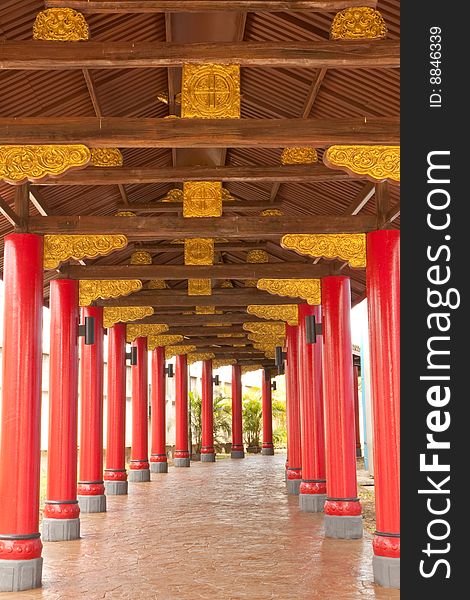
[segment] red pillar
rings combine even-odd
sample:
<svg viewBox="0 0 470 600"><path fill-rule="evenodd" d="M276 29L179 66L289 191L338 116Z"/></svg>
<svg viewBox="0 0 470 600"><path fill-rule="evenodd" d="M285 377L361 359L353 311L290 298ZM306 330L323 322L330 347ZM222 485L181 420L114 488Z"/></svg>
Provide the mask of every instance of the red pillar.
<svg viewBox="0 0 470 600"><path fill-rule="evenodd" d="M50 335L49 388L49 426L47 488L47 499L45 504L42 527L42 536L45 541L59 541L79 539L80 535L79 507L77 497L77 448L78 426L78 333L79 319L78 296L78 281L70 280L53 280L50 284L50 308L51 312Z"/></svg>
<svg viewBox="0 0 470 600"><path fill-rule="evenodd" d="M212 360L204 360L202 368L202 435L201 462L215 462L215 452L213 444L213 383Z"/></svg>
<svg viewBox="0 0 470 600"><path fill-rule="evenodd" d="M176 413L176 445L174 457L174 467L190 467L188 431L188 368L186 355L176 355L175 375L176 399L175 405Z"/></svg>
<svg viewBox="0 0 470 600"><path fill-rule="evenodd" d="M243 433L242 408L242 393L241 370L241 365L232 365L232 383L231 387L232 399L232 439L231 458L244 458Z"/></svg>
<svg viewBox="0 0 470 600"><path fill-rule="evenodd" d="M271 375L271 370L267 368L263 371L262 386L262 404L263 426L263 432L262 455L274 455L272 418L272 398Z"/></svg>
<svg viewBox="0 0 470 600"><path fill-rule="evenodd" d="M352 347L350 325L350 282L348 277L340 276L331 276L322 279L323 327L323 388L325 407L326 473L327 485L327 499L324 507L325 517L325 535L329 537L355 539L362 536L362 527L361 506L357 496L356 464L355 453L355 426L353 380Z"/></svg>
<svg viewBox="0 0 470 600"><path fill-rule="evenodd" d="M103 341L104 335L102 323L103 311L102 307L87 307L82 309L82 322L84 323L86 317L94 317L94 343L90 345L85 345L83 336L80 342L81 351L80 372L80 392L81 404L80 427L79 480L77 489L80 508L82 513L106 512L106 497L104 493L103 468Z"/></svg>
<svg viewBox="0 0 470 600"><path fill-rule="evenodd" d="M147 337L139 337L132 344L137 350L137 364L132 366L132 434L131 457L129 467L129 481L136 482L146 482L150 481L150 468L148 460L148 364L147 341Z"/></svg>
<svg viewBox="0 0 470 600"><path fill-rule="evenodd" d="M322 512L326 498L325 450L322 375L322 350L323 340L321 335L317 335L316 344L307 344L306 325L306 317L313 314L318 325L321 321L321 308L317 306L311 306L302 303L299 307L299 348L301 375L299 382L300 386L301 430L302 483L300 484L299 503L301 510L308 512Z"/></svg>
<svg viewBox="0 0 470 600"><path fill-rule="evenodd" d="M400 232L395 230L384 230L367 234L367 290L369 321L371 373L374 423L374 447L376 523L377 530L373 539L374 559L374 576L376 582L387 587L399 587L400 535L400 356Z"/></svg>
<svg viewBox="0 0 470 600"><path fill-rule="evenodd" d="M151 448L150 467L152 472L157 473L168 473L168 467L166 449L166 393L165 370L165 347L156 347L152 353L152 367L151 376L152 380L151 405Z"/></svg>
<svg viewBox="0 0 470 600"><path fill-rule="evenodd" d="M3 371L0 441L0 591L18 591L39 587L41 583L42 564L41 551L42 547L39 530L40 435L42 348L43 254L43 242L41 236L30 234L12 234L5 237L3 276L4 280Z"/></svg>
<svg viewBox="0 0 470 600"><path fill-rule="evenodd" d="M126 495L128 490L127 475L125 464L125 438L126 416L126 325L122 323L117 323L108 330L108 363L107 386L107 432L106 455L106 467L104 473L106 495Z"/></svg>
<svg viewBox="0 0 470 600"><path fill-rule="evenodd" d="M286 474L287 493L298 495L302 476L301 445L300 414L299 379L300 369L298 351L298 327L286 325L286 344L287 348L286 365L286 385L287 407L287 442L288 464Z"/></svg>
<svg viewBox="0 0 470 600"><path fill-rule="evenodd" d="M361 446L360 431L360 426L359 419L360 421L359 410L359 392L358 388L359 376L359 370L358 366L353 366L353 386L354 396L355 418L355 423L356 445L356 457L359 458L362 456Z"/></svg>

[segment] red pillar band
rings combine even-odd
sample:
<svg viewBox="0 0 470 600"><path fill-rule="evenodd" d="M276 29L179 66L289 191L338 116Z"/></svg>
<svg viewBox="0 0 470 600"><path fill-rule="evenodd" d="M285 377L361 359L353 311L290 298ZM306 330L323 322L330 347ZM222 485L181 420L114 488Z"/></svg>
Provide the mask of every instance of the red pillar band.
<svg viewBox="0 0 470 600"><path fill-rule="evenodd" d="M322 353L323 337L317 334L316 344L307 344L306 327L306 317L313 314L317 324L321 322L321 308L317 306L311 306L303 303L299 307L299 350L301 375L299 379L300 394L301 432L301 439L302 481L300 488L300 494L326 494L325 455L324 422L322 381Z"/></svg>
<svg viewBox="0 0 470 600"><path fill-rule="evenodd" d="M94 343L90 345L85 345L83 336L81 339L80 386L81 410L80 429L80 461L78 489L78 495L83 496L104 495L103 470L103 339L104 335L102 323L103 313L102 307L90 307L82 308L82 324L86 317L94 317Z"/></svg>
<svg viewBox="0 0 470 600"><path fill-rule="evenodd" d="M132 366L132 436L131 457L129 467L132 470L140 470L149 469L148 454L148 370L147 337L139 337L133 342L133 346L137 349L137 364Z"/></svg>
<svg viewBox="0 0 470 600"><path fill-rule="evenodd" d="M152 353L152 369L151 376L152 380L151 407L151 437L152 441L150 462L161 463L167 463L166 446L166 396L165 373L165 351L164 347L156 347Z"/></svg>
<svg viewBox="0 0 470 600"><path fill-rule="evenodd" d="M369 320L371 376L374 422L374 446L376 522L377 531L373 543L374 555L396 558L400 557L400 449L400 357L399 353L400 341L400 232L395 230L385 230L367 234L367 291Z"/></svg>
<svg viewBox="0 0 470 600"><path fill-rule="evenodd" d="M338 276L331 276L322 279L323 327L323 389L325 408L325 425L327 497L324 509L325 515L340 516L360 516L361 506L357 496L355 445L355 427L353 381L352 347L350 325L350 282L348 277Z"/></svg>
<svg viewBox="0 0 470 600"><path fill-rule="evenodd" d="M213 444L213 379L212 360L204 360L202 367L202 404L201 408L202 414L202 441L201 454L214 454L215 452Z"/></svg>
<svg viewBox="0 0 470 600"><path fill-rule="evenodd" d="M271 372L269 368L263 370L262 387L262 406L263 428L263 439L262 448L267 449L273 449L273 437L272 414L272 397L271 376Z"/></svg>
<svg viewBox="0 0 470 600"><path fill-rule="evenodd" d="M4 277L3 374L0 441L0 560L26 560L40 557L42 546L39 533L40 432L42 349L43 252L43 237L30 234L12 234L5 237L3 279Z"/></svg>
<svg viewBox="0 0 470 600"><path fill-rule="evenodd" d="M78 426L78 333L79 319L78 296L78 281L70 280L53 280L50 284L50 308L51 312L50 337L49 388L49 431L48 450L47 495L44 511L44 518L69 519L77 519L80 512L77 499L77 448Z"/></svg>
<svg viewBox="0 0 470 600"><path fill-rule="evenodd" d="M358 388L359 378L359 370L358 366L353 366L353 388L354 396L355 418L355 423L356 445L356 457L362 457L361 447L360 430L360 426L359 419L360 421L359 406L359 392Z"/></svg>
<svg viewBox="0 0 470 600"><path fill-rule="evenodd" d="M299 379L300 373L298 351L298 327L294 326L286 325L286 344L287 348L286 365L286 385L287 407L287 451L288 457L287 480L300 480L302 476L301 447L300 414Z"/></svg>
<svg viewBox="0 0 470 600"><path fill-rule="evenodd" d="M175 404L176 414L176 439L175 458L185 459L189 458L188 423L188 380L187 355L179 355L176 357L175 374L176 400Z"/></svg>
<svg viewBox="0 0 470 600"><path fill-rule="evenodd" d="M241 370L241 365L232 365L232 382L231 386L232 400L232 452L240 453L244 452L243 439L242 408L242 393Z"/></svg>
<svg viewBox="0 0 470 600"><path fill-rule="evenodd" d="M122 323L117 323L108 330L108 365L107 388L107 429L106 462L104 477L105 481L127 481L127 475L125 466L126 388L126 325Z"/></svg>

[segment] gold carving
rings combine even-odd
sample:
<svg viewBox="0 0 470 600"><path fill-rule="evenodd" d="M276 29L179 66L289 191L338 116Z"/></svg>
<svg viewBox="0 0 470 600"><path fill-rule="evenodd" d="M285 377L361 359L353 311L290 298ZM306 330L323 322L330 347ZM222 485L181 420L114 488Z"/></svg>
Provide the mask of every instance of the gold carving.
<svg viewBox="0 0 470 600"><path fill-rule="evenodd" d="M188 296L197 295L211 295L212 291L211 286L211 279L189 279L188 282Z"/></svg>
<svg viewBox="0 0 470 600"><path fill-rule="evenodd" d="M222 188L222 200L225 201L236 201L237 199L231 195L231 194L228 189L224 188Z"/></svg>
<svg viewBox="0 0 470 600"><path fill-rule="evenodd" d="M265 319L286 321L289 325L298 326L298 309L297 305L247 305L247 312L249 313Z"/></svg>
<svg viewBox="0 0 470 600"><path fill-rule="evenodd" d="M203 64L198 65L183 64L182 83L181 114L182 118L240 118L240 65Z"/></svg>
<svg viewBox="0 0 470 600"><path fill-rule="evenodd" d="M181 335L165 335L151 334L147 336L148 344L148 349L151 350L155 349L157 347L163 347L178 344L183 341L184 337Z"/></svg>
<svg viewBox="0 0 470 600"><path fill-rule="evenodd" d="M269 262L269 257L268 253L264 250L253 249L255 250L251 250L247 253L246 260L247 263L265 263Z"/></svg>
<svg viewBox="0 0 470 600"><path fill-rule="evenodd" d="M276 355L275 350L266 350L264 353L266 357L266 358L271 359L275 359L276 357Z"/></svg>
<svg viewBox="0 0 470 600"><path fill-rule="evenodd" d="M359 234L289 234L284 236L281 240L281 246L286 249L293 250L298 253L314 257L322 257L330 259L339 258L348 261L351 267L356 268L362 268L366 266L366 235L361 233Z"/></svg>
<svg viewBox="0 0 470 600"><path fill-rule="evenodd" d="M262 211L261 210L260 216L267 217L276 217L283 216L283 212L281 210L277 209L266 209Z"/></svg>
<svg viewBox="0 0 470 600"><path fill-rule="evenodd" d="M228 279L221 281L220 288L223 289L227 289L232 288L234 287L232 282Z"/></svg>
<svg viewBox="0 0 470 600"><path fill-rule="evenodd" d="M400 146L375 146L361 145L347 146L339 145L337 146L331 146L326 152L323 159L325 164L330 167L342 169L352 175L357 175L364 176L368 179L375 182L388 180L392 183L400 183Z"/></svg>
<svg viewBox="0 0 470 600"><path fill-rule="evenodd" d="M85 146L80 144L62 145L0 145L0 179L12 184L17 184L26 181L36 182L48 176L58 176L70 169L84 167L88 164L91 158L90 150Z"/></svg>
<svg viewBox="0 0 470 600"><path fill-rule="evenodd" d="M183 192L182 190L177 188L172 188L161 200L161 202L183 202Z"/></svg>
<svg viewBox="0 0 470 600"><path fill-rule="evenodd" d="M283 149L281 156L281 161L282 165L295 164L313 164L318 162L318 158L317 151L312 147L289 147Z"/></svg>
<svg viewBox="0 0 470 600"><path fill-rule="evenodd" d="M156 280L152 280L148 283L147 288L148 289L153 289L157 290L168 289L168 286L165 280L157 279Z"/></svg>
<svg viewBox="0 0 470 600"><path fill-rule="evenodd" d="M217 337L220 338L243 338L245 334L241 333L226 333L224 334L217 334Z"/></svg>
<svg viewBox="0 0 470 600"><path fill-rule="evenodd" d="M387 27L383 18L378 11L368 7L356 7L343 10L337 13L333 21L330 32L330 39L354 40L363 39L378 39L385 38L387 34Z"/></svg>
<svg viewBox="0 0 470 600"><path fill-rule="evenodd" d="M91 162L93 166L98 167L118 167L123 166L123 156L121 152L118 148L91 148Z"/></svg>
<svg viewBox="0 0 470 600"><path fill-rule="evenodd" d="M142 307L104 307L103 314L103 327L108 328L119 322L126 322L138 320L150 316L154 313L154 309L150 306L146 307Z"/></svg>
<svg viewBox="0 0 470 600"><path fill-rule="evenodd" d="M237 364L237 363L236 359L232 359L229 358L225 359L214 359L212 365L214 370L225 366L229 366Z"/></svg>
<svg viewBox="0 0 470 600"><path fill-rule="evenodd" d="M152 258L150 252L140 250L132 252L130 260L130 265L152 265Z"/></svg>
<svg viewBox="0 0 470 600"><path fill-rule="evenodd" d="M169 330L169 326L165 324L154 324L128 324L126 328L126 333L127 341L130 342L134 341L136 338L141 337L154 335L158 335L166 332Z"/></svg>
<svg viewBox="0 0 470 600"><path fill-rule="evenodd" d="M89 306L95 300L99 298L104 299L126 296L134 292L138 291L142 288L142 284L140 280L80 280L79 285L79 302L80 306Z"/></svg>
<svg viewBox="0 0 470 600"><path fill-rule="evenodd" d="M214 240L211 238L195 238L193 239L186 239L184 247L184 261L185 265L212 265L214 260Z"/></svg>
<svg viewBox="0 0 470 600"><path fill-rule="evenodd" d="M198 353L192 353L188 354L188 365L198 362L201 362L207 360L211 360L215 358L215 354L210 352L200 352Z"/></svg>
<svg viewBox="0 0 470 600"><path fill-rule="evenodd" d="M222 186L221 182L184 182L183 199L183 217L220 217L222 214Z"/></svg>
<svg viewBox="0 0 470 600"><path fill-rule="evenodd" d="M249 372L258 371L262 369L263 368L262 365L242 365L241 368L241 373L244 374L245 374Z"/></svg>
<svg viewBox="0 0 470 600"><path fill-rule="evenodd" d="M122 249L127 246L127 238L123 235L44 235L44 269L55 269L63 262L71 258L78 260L85 258L94 258L98 256L107 255L116 250Z"/></svg>
<svg viewBox="0 0 470 600"><path fill-rule="evenodd" d="M293 297L299 297L307 300L308 304L313 305L321 305L321 283L320 279L259 279L257 283L258 289L263 290L275 295Z"/></svg>
<svg viewBox="0 0 470 600"><path fill-rule="evenodd" d="M259 322L247 322L243 324L243 329L250 332L257 334L264 335L270 335L274 337L284 337L286 333L286 327L284 322L273 322L269 323Z"/></svg>
<svg viewBox="0 0 470 600"><path fill-rule="evenodd" d="M256 333L248 333L248 340L258 343L263 343L275 346L279 345L283 345L285 336L273 336L268 334Z"/></svg>
<svg viewBox="0 0 470 600"><path fill-rule="evenodd" d="M82 14L70 8L52 8L41 11L37 15L33 27L33 39L38 40L65 41L80 41L89 39L89 29L86 20Z"/></svg>
<svg viewBox="0 0 470 600"><path fill-rule="evenodd" d="M167 346L165 349L165 357L167 360L175 356L187 354L196 350L196 346L192 345L183 345L179 346Z"/></svg>
<svg viewBox="0 0 470 600"><path fill-rule="evenodd" d="M206 314L210 315L212 314L216 314L215 306L196 306L195 309L195 314L197 314L201 315Z"/></svg>
<svg viewBox="0 0 470 600"><path fill-rule="evenodd" d="M168 105L169 103L169 95L167 91L162 91L157 93L157 100L162 103Z"/></svg>
<svg viewBox="0 0 470 600"><path fill-rule="evenodd" d="M122 217L136 217L136 215L134 212L130 211L119 211L115 213L115 216Z"/></svg>

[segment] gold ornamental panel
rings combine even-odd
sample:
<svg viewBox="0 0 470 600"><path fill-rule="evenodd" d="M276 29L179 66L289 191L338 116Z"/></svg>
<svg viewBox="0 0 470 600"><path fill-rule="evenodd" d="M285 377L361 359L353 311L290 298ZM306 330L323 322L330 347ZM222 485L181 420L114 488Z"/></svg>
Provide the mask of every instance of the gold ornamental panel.
<svg viewBox="0 0 470 600"><path fill-rule="evenodd" d="M79 285L79 306L89 306L95 299L104 299L115 298L128 295L142 289L142 282L139 280L80 280Z"/></svg>
<svg viewBox="0 0 470 600"><path fill-rule="evenodd" d="M358 234L289 234L284 236L281 240L281 247L292 250L300 254L315 257L323 257L329 259L339 258L348 262L351 267L356 268L364 268L366 265L366 235L362 233Z"/></svg>
<svg viewBox="0 0 470 600"><path fill-rule="evenodd" d="M181 355L188 354L196 350L196 346L192 345L182 345L180 346L167 346L165 349L165 357L167 360L175 356Z"/></svg>
<svg viewBox="0 0 470 600"><path fill-rule="evenodd" d="M225 359L213 359L213 364L212 362L213 369L217 369L226 366L231 366L237 364L237 363L236 359L232 359L229 358Z"/></svg>
<svg viewBox="0 0 470 600"><path fill-rule="evenodd" d="M257 283L257 288L268 292L275 295L306 299L309 305L321 305L321 279L259 279Z"/></svg>
<svg viewBox="0 0 470 600"><path fill-rule="evenodd" d="M283 212L281 210L277 209L266 209L260 212L260 216L267 217L276 217L283 216Z"/></svg>
<svg viewBox="0 0 470 600"><path fill-rule="evenodd" d="M161 200L161 202L183 202L183 192L182 190L177 188L172 188Z"/></svg>
<svg viewBox="0 0 470 600"><path fill-rule="evenodd" d="M247 312L261 318L278 321L279 320L287 322L289 325L296 326L298 325L298 309L297 305L247 305Z"/></svg>
<svg viewBox="0 0 470 600"><path fill-rule="evenodd" d="M85 167L90 162L91 152L86 146L79 144L63 145L31 145L0 145L0 179L12 184L18 184L25 181L36 182L48 176L54 177L62 174L71 169Z"/></svg>
<svg viewBox="0 0 470 600"><path fill-rule="evenodd" d="M33 39L38 40L61 41L81 41L89 39L89 29L86 20L82 14L70 8L52 8L41 11L37 15L33 27Z"/></svg>
<svg viewBox="0 0 470 600"><path fill-rule="evenodd" d="M126 330L126 334L127 342L133 342L136 338L145 336L158 335L166 332L169 330L169 326L165 324L131 324L133 323L127 325Z"/></svg>
<svg viewBox="0 0 470 600"><path fill-rule="evenodd" d="M329 147L324 156L324 163L331 168L338 168L347 172L353 176L364 176L368 179L374 182L379 182L388 180L393 184L399 184L400 180L400 146L395 146L341 145L338 145Z"/></svg>
<svg viewBox="0 0 470 600"><path fill-rule="evenodd" d="M222 200L225 201L237 201L238 199L231 195L231 194L228 189L224 188L222 188Z"/></svg>
<svg viewBox="0 0 470 600"><path fill-rule="evenodd" d="M281 165L298 164L313 164L318 162L318 155L316 149L312 147L289 147L283 149L281 156Z"/></svg>
<svg viewBox="0 0 470 600"><path fill-rule="evenodd" d="M119 322L128 322L142 319L153 314L155 310L151 307L138 306L134 307L104 307L103 314L103 327L108 328Z"/></svg>
<svg viewBox="0 0 470 600"><path fill-rule="evenodd" d="M183 217L189 218L190 217L220 217L222 214L222 186L221 182L207 182L184 182L183 187Z"/></svg>
<svg viewBox="0 0 470 600"><path fill-rule="evenodd" d="M232 281L228 279L221 281L220 288L223 289L229 289L234 287Z"/></svg>
<svg viewBox="0 0 470 600"><path fill-rule="evenodd" d="M167 335L151 334L147 336L148 344L148 349L151 350L155 349L157 347L164 347L172 345L178 344L184 340L184 337L181 335Z"/></svg>
<svg viewBox="0 0 470 600"><path fill-rule="evenodd" d="M119 211L115 213L115 216L120 217L136 217L136 213L135 213L131 211Z"/></svg>
<svg viewBox="0 0 470 600"><path fill-rule="evenodd" d="M152 265L152 258L150 253L146 251L139 250L132 252L130 260L130 265Z"/></svg>
<svg viewBox="0 0 470 600"><path fill-rule="evenodd" d="M212 265L214 261L214 240L211 238L195 238L193 239L186 239L184 246L184 265Z"/></svg>
<svg viewBox="0 0 470 600"><path fill-rule="evenodd" d="M333 20L330 32L330 38L340 40L380 39L385 38L387 34L387 27L383 18L379 11L368 7L355 7L342 10L337 13Z"/></svg>
<svg viewBox="0 0 470 600"><path fill-rule="evenodd" d="M217 337L220 338L242 338L246 336L242 333L225 333L223 334L217 334Z"/></svg>
<svg viewBox="0 0 470 600"><path fill-rule="evenodd" d="M285 337L286 331L286 326L284 322L274 322L270 323L256 322L247 322L243 324L243 329L252 333L263 335L270 335L274 337Z"/></svg>
<svg viewBox="0 0 470 600"><path fill-rule="evenodd" d="M216 314L216 311L215 306L196 306L195 309L195 314L201 315L205 315L205 314L209 315Z"/></svg>
<svg viewBox="0 0 470 600"><path fill-rule="evenodd" d="M188 296L212 295L212 288L211 279L188 279Z"/></svg>
<svg viewBox="0 0 470 600"><path fill-rule="evenodd" d="M248 340L258 343L264 343L275 346L279 345L283 345L286 336L274 336L267 334L252 333L248 333Z"/></svg>
<svg viewBox="0 0 470 600"><path fill-rule="evenodd" d="M201 362L207 360L211 360L215 358L215 354L210 352L202 352L198 353L189 353L188 356L188 365L193 364L197 362Z"/></svg>
<svg viewBox="0 0 470 600"><path fill-rule="evenodd" d="M123 156L121 152L118 148L91 148L91 164L96 167L118 167L123 166Z"/></svg>
<svg viewBox="0 0 470 600"><path fill-rule="evenodd" d="M168 289L168 286L165 280L160 279L150 280L147 286L147 289L151 289L158 290Z"/></svg>
<svg viewBox="0 0 470 600"><path fill-rule="evenodd" d="M55 269L63 262L71 258L78 260L108 255L114 251L126 248L128 241L125 235L57 235L49 234L44 236L44 269Z"/></svg>
<svg viewBox="0 0 470 600"><path fill-rule="evenodd" d="M264 250L254 249L255 250L250 250L247 254L246 258L246 262L252 264L260 264L269 262L269 257L268 253Z"/></svg>
<svg viewBox="0 0 470 600"><path fill-rule="evenodd" d="M204 64L200 65L184 64L182 75L181 118L240 118L240 65Z"/></svg>

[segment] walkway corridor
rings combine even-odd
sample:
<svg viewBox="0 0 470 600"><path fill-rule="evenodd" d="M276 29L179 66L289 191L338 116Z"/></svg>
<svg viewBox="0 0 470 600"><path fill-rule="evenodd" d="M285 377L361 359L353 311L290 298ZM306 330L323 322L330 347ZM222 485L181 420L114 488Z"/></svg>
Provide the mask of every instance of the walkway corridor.
<svg viewBox="0 0 470 600"><path fill-rule="evenodd" d="M322 533L322 516L303 513L298 510L298 498L286 495L284 480L285 455L250 456L243 460L221 460L216 463L193 463L190 469L171 469L168 475L153 475L153 483L129 484L129 496L108 497L108 513L83 515L81 541L45 543L43 589L15 594L0 594L0 598L63 600L127 599L164 600L303 600L318 599L327 600L398 599L400 592L380 588L372 584L372 552L370 536L361 541L324 540Z"/></svg>

